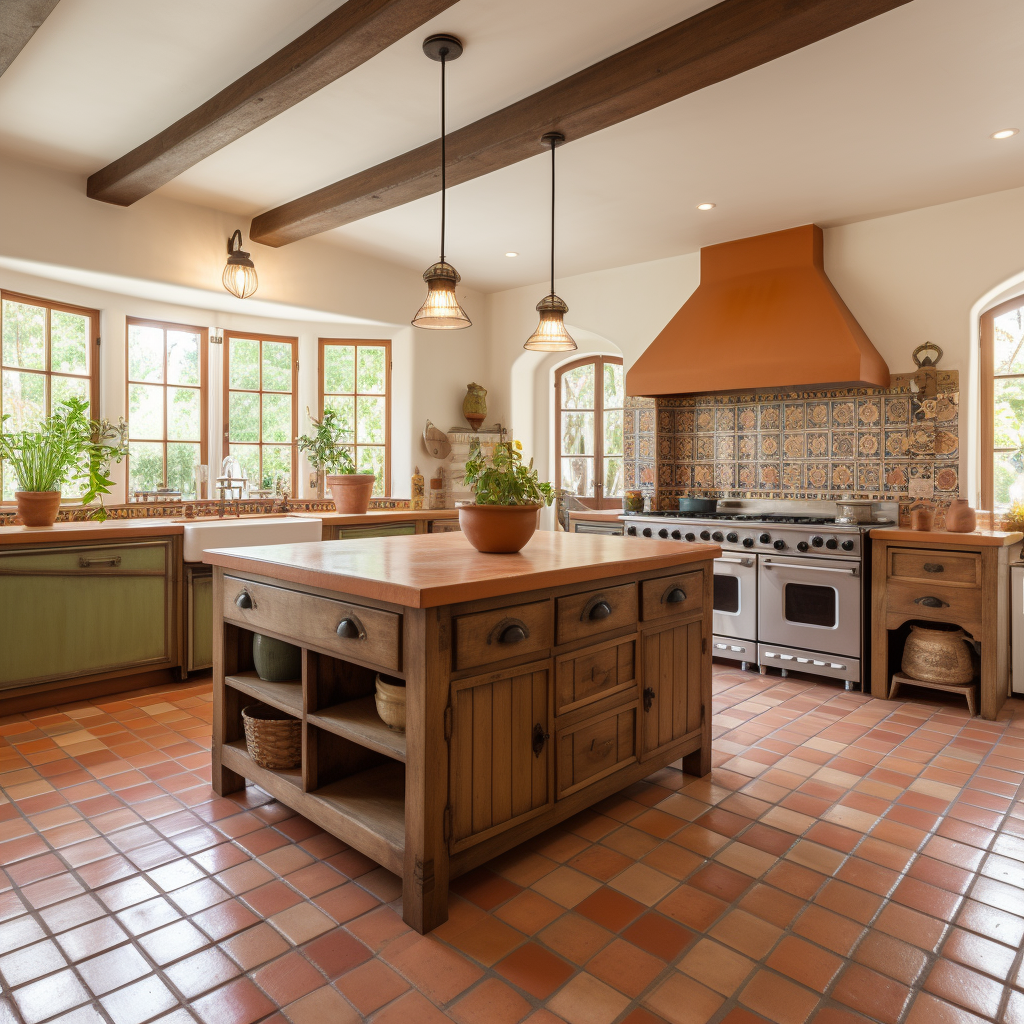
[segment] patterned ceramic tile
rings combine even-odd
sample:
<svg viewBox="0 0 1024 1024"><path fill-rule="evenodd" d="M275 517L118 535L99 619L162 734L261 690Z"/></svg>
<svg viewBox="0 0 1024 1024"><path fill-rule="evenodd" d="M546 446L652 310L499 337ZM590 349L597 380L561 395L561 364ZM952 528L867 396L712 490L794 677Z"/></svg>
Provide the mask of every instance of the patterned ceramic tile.
<svg viewBox="0 0 1024 1024"><path fill-rule="evenodd" d="M817 459L828 458L830 446L830 442L829 433L822 431L808 431L806 434L806 447L807 457Z"/></svg>
<svg viewBox="0 0 1024 1024"><path fill-rule="evenodd" d="M925 398L912 394L911 399L910 419L911 423L919 423L936 419L937 398Z"/></svg>
<svg viewBox="0 0 1024 1024"><path fill-rule="evenodd" d="M830 476L828 463L807 463L805 467L806 481L807 488L818 491L825 489L829 483Z"/></svg>
<svg viewBox="0 0 1024 1024"><path fill-rule="evenodd" d="M694 437L691 435L678 435L673 440L673 456L677 462L684 461L688 463L692 461L694 457Z"/></svg>
<svg viewBox="0 0 1024 1024"><path fill-rule="evenodd" d="M941 426L957 422L959 398L958 392L944 395L938 396L936 402L936 417L937 423Z"/></svg>
<svg viewBox="0 0 1024 1024"><path fill-rule="evenodd" d="M780 487L780 472L778 464L774 463L762 463L758 464L758 474L759 484L762 490L770 492L778 491Z"/></svg>
<svg viewBox="0 0 1024 1024"><path fill-rule="evenodd" d="M783 491L802 491L804 487L804 468L802 463L796 462L784 462L782 465L782 487Z"/></svg>
<svg viewBox="0 0 1024 1024"><path fill-rule="evenodd" d="M781 452L780 435L775 433L762 433L758 435L758 459L764 461L778 458Z"/></svg>
<svg viewBox="0 0 1024 1024"><path fill-rule="evenodd" d="M758 430L763 431L775 431L780 430L782 425L781 418L781 406L777 403L762 404L759 408L759 415Z"/></svg>
<svg viewBox="0 0 1024 1024"><path fill-rule="evenodd" d="M808 402L806 406L806 425L808 429L823 429L829 427L829 403L825 402ZM843 425L852 425L852 416L850 422Z"/></svg>
<svg viewBox="0 0 1024 1024"><path fill-rule="evenodd" d="M909 397L887 397L883 399L884 411L884 426L903 426L909 424L910 404Z"/></svg>
<svg viewBox="0 0 1024 1024"><path fill-rule="evenodd" d="M657 436L657 447L659 460L668 461L673 458L674 444L673 446L674 439L673 435L659 433Z"/></svg>
<svg viewBox="0 0 1024 1024"><path fill-rule="evenodd" d="M757 458L757 434L746 433L737 435L737 457L741 460L752 460Z"/></svg>
<svg viewBox="0 0 1024 1024"><path fill-rule="evenodd" d="M693 484L695 488L705 490L714 487L714 464L709 462L694 465L693 470Z"/></svg>
<svg viewBox="0 0 1024 1024"><path fill-rule="evenodd" d="M659 486L675 486L675 478L674 465L671 463L658 464L658 482Z"/></svg>
<svg viewBox="0 0 1024 1024"><path fill-rule="evenodd" d="M695 457L697 461L712 461L714 458L715 438L712 433L711 435L698 435L696 439L696 452Z"/></svg>
<svg viewBox="0 0 1024 1024"><path fill-rule="evenodd" d="M894 430L886 429L884 433L884 457L889 458L903 458L907 456L909 451L909 438L907 429L898 429Z"/></svg>
<svg viewBox="0 0 1024 1024"><path fill-rule="evenodd" d="M715 425L715 430L720 433L725 432L732 432L736 430L736 411L734 407L716 408Z"/></svg>
<svg viewBox="0 0 1024 1024"><path fill-rule="evenodd" d="M855 456L855 433L851 430L834 430L831 435L831 458L837 460L852 460Z"/></svg>
<svg viewBox="0 0 1024 1024"><path fill-rule="evenodd" d="M958 466L954 464L937 466L934 478L934 487L935 491L954 496L958 493Z"/></svg>
<svg viewBox="0 0 1024 1024"><path fill-rule="evenodd" d="M853 400L842 400L831 402L831 424L833 428L848 429L856 425L856 419L855 404Z"/></svg>
<svg viewBox="0 0 1024 1024"><path fill-rule="evenodd" d="M675 429L675 425L674 410L666 408L659 408L657 411L657 428L659 433L672 433Z"/></svg>
<svg viewBox="0 0 1024 1024"><path fill-rule="evenodd" d="M638 434L637 455L638 459L643 460L653 460L655 456L654 435Z"/></svg>
<svg viewBox="0 0 1024 1024"><path fill-rule="evenodd" d="M833 490L849 491L854 489L855 485L855 471L853 463L833 463L830 470L831 484Z"/></svg>
<svg viewBox="0 0 1024 1024"><path fill-rule="evenodd" d="M675 429L677 433L693 434L695 426L695 412L693 408L687 409L679 409L675 410Z"/></svg>
<svg viewBox="0 0 1024 1024"><path fill-rule="evenodd" d="M881 492L881 462L857 462L857 491L874 494Z"/></svg>
<svg viewBox="0 0 1024 1024"><path fill-rule="evenodd" d="M623 414L623 429L626 434L634 433L636 429L636 410L629 408L625 408Z"/></svg>
<svg viewBox="0 0 1024 1024"><path fill-rule="evenodd" d="M635 459L636 453L636 438L635 434L629 431L624 431L623 438L623 455L624 459L629 460Z"/></svg>
<svg viewBox="0 0 1024 1024"><path fill-rule="evenodd" d="M714 408L705 408L696 409L696 431L703 433L709 433L714 431L715 425Z"/></svg>
<svg viewBox="0 0 1024 1024"><path fill-rule="evenodd" d="M715 462L715 486L720 489L731 490L736 488L736 462Z"/></svg>
<svg viewBox="0 0 1024 1024"><path fill-rule="evenodd" d="M922 458L935 455L935 434L934 423L920 424L912 425L908 433L908 454L912 457Z"/></svg>
<svg viewBox="0 0 1024 1024"><path fill-rule="evenodd" d="M649 409L640 409L638 428L640 432L644 432L653 433L655 426L655 418L654 414L655 410L653 408Z"/></svg>
<svg viewBox="0 0 1024 1024"><path fill-rule="evenodd" d="M857 406L858 423L861 427L870 428L875 428L881 425L882 414L881 409L882 399L873 396L873 398L858 399Z"/></svg>
<svg viewBox="0 0 1024 1024"><path fill-rule="evenodd" d="M744 405L737 409L736 427L737 431L747 433L756 431L758 419L757 412L757 407L753 405Z"/></svg>
<svg viewBox="0 0 1024 1024"><path fill-rule="evenodd" d="M715 459L719 461L724 460L734 460L736 457L736 451L735 436L730 433L719 433L715 435Z"/></svg>
<svg viewBox="0 0 1024 1024"><path fill-rule="evenodd" d="M939 429L934 433L934 452L937 460L956 460L959 456L958 447L959 443L957 434L949 431Z"/></svg>
<svg viewBox="0 0 1024 1024"><path fill-rule="evenodd" d="M882 453L882 445L881 430L858 430L857 435L857 459L871 459L880 460Z"/></svg>
<svg viewBox="0 0 1024 1024"><path fill-rule="evenodd" d="M783 420L783 426L786 431L796 431L804 429L805 425L805 406L803 402L789 402L784 405Z"/></svg>
<svg viewBox="0 0 1024 1024"><path fill-rule="evenodd" d="M888 494L907 494L910 475L908 462L887 462L883 463L883 489Z"/></svg>
<svg viewBox="0 0 1024 1024"><path fill-rule="evenodd" d="M757 468L755 463L741 462L738 465L737 484L740 489L747 491L751 491L756 489L758 485L757 478Z"/></svg>
<svg viewBox="0 0 1024 1024"><path fill-rule="evenodd" d="M797 432L793 433L784 433L782 437L782 444L783 456L788 459L803 459L806 455L806 440L804 432Z"/></svg>

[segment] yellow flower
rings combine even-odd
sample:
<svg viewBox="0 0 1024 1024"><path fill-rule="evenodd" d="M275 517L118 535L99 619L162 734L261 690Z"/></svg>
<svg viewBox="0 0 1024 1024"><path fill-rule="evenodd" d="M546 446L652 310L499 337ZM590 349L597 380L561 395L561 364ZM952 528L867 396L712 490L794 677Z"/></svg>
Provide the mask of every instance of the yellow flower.
<svg viewBox="0 0 1024 1024"><path fill-rule="evenodd" d="M518 439L514 441L514 442L516 449L521 451L522 449L522 443Z"/></svg>

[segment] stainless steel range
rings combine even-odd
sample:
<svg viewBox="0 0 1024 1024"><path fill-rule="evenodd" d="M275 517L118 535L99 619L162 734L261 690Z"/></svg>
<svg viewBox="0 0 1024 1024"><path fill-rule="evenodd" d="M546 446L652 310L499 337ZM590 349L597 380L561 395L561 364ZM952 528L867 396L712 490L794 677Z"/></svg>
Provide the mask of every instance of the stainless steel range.
<svg viewBox="0 0 1024 1024"><path fill-rule="evenodd" d="M713 654L717 657L757 665L764 674L770 666L778 667L785 676L791 669L844 680L847 690L862 682L862 669L870 665L868 649L869 543L868 529L895 524L899 508L895 502L874 503L871 523L837 522L834 502L780 501L720 501L716 513L659 512L622 515L626 535L663 539L719 542L724 554L715 561Z"/></svg>

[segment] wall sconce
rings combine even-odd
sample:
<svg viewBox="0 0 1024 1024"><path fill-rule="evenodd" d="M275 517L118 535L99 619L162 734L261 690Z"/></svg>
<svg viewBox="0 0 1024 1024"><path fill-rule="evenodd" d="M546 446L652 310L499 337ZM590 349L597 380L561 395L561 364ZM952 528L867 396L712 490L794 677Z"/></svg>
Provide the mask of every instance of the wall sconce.
<svg viewBox="0 0 1024 1024"><path fill-rule="evenodd" d="M228 243L228 258L222 277L222 284L228 292L241 299L247 298L254 294L258 287L258 280L255 268L249 253L241 250L242 240L241 231L236 229Z"/></svg>

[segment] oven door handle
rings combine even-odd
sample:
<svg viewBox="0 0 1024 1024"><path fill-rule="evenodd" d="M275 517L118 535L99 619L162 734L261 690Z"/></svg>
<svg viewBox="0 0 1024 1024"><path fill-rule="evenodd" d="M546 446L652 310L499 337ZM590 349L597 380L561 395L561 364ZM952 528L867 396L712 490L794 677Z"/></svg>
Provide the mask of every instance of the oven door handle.
<svg viewBox="0 0 1024 1024"><path fill-rule="evenodd" d="M822 566L816 566L791 563L782 563L774 562L769 559L762 558L761 563L766 568L786 568L797 569L801 571L808 570L842 574L856 577L859 576L859 568L856 567L848 569L837 568Z"/></svg>
<svg viewBox="0 0 1024 1024"><path fill-rule="evenodd" d="M754 558L740 558L720 557L713 560L716 562L736 564L748 567L752 566L754 563Z"/></svg>

